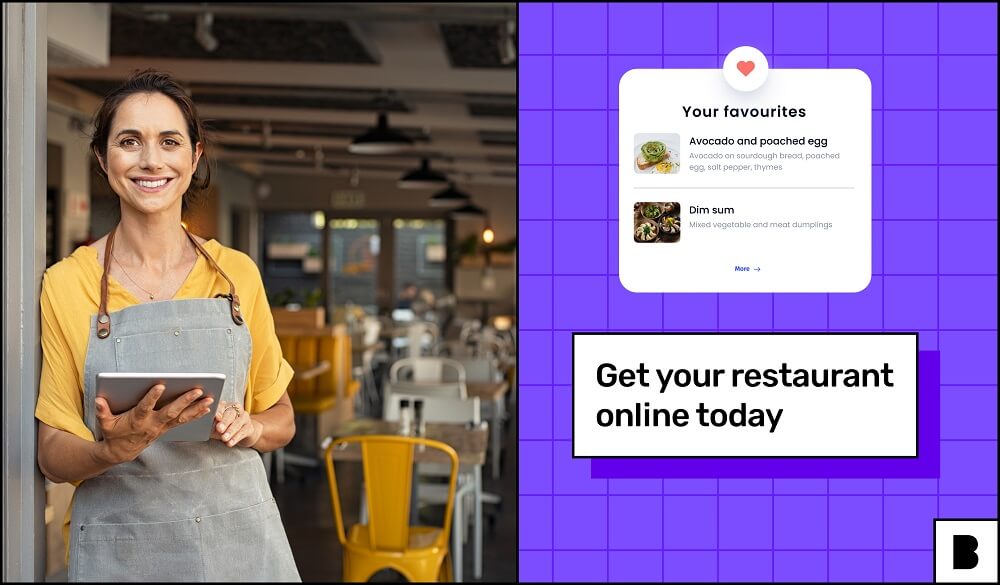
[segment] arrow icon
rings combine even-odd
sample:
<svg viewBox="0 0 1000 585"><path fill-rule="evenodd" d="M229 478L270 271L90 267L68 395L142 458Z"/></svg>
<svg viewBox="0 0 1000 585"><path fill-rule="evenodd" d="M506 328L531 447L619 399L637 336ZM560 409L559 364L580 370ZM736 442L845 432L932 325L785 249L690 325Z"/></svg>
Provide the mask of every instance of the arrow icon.
<svg viewBox="0 0 1000 585"><path fill-rule="evenodd" d="M761 269L760 267L756 267L754 270L759 272Z"/></svg>

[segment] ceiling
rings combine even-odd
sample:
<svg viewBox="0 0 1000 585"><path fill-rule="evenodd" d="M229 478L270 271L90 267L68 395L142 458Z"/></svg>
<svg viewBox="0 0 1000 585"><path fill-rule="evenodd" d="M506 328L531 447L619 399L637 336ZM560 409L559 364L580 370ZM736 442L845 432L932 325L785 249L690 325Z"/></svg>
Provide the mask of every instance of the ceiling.
<svg viewBox="0 0 1000 585"><path fill-rule="evenodd" d="M315 4L285 3L116 4L111 5L110 62L107 67L50 68L50 91L83 96L86 103L95 103L135 69L151 67L169 71L185 84L209 127L214 156L256 175L274 172L341 174L359 173L364 177L394 179L417 166L420 157L431 157L433 167L461 184L514 185L516 167L516 48L504 39L515 41L515 4ZM404 155L357 155L346 152L351 139L375 124L378 112L389 112L389 125L416 140L413 151ZM199 15L212 13L211 34L219 43L209 52L195 36Z"/></svg>

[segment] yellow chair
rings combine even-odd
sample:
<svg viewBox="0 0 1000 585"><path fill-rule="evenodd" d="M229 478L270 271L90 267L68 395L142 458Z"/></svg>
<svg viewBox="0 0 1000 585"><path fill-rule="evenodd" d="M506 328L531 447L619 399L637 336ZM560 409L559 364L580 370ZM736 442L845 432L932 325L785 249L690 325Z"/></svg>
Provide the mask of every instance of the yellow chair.
<svg viewBox="0 0 1000 585"><path fill-rule="evenodd" d="M313 329L293 328L278 329L277 333L283 356L292 366L296 373L287 390L296 415L312 415L315 425L299 429L310 448L315 447L314 453L318 455L324 432L317 417L336 408L333 418L338 423L352 418L354 398L360 388L360 381L354 379L351 364L351 338L343 326ZM289 464L317 467L321 464L317 456L286 453L284 449L279 449L275 456L278 483L284 482L284 465Z"/></svg>
<svg viewBox="0 0 1000 585"><path fill-rule="evenodd" d="M330 487L331 501L340 542L343 548L343 581L348 582L365 582L382 569L394 569L411 582L452 581L452 573L448 545L459 463L456 451L446 443L418 437L367 435L338 438L327 447L324 454ZM443 527L409 526L414 449L417 444L443 451L452 461ZM360 447L368 509L368 524L356 524L345 533L332 455L334 450L350 448L354 442Z"/></svg>

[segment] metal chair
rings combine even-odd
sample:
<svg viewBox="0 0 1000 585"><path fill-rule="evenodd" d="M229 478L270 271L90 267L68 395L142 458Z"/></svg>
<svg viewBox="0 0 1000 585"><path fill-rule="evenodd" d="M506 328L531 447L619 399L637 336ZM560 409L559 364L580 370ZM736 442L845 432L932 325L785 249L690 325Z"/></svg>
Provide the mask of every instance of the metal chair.
<svg viewBox="0 0 1000 585"><path fill-rule="evenodd" d="M452 578L448 546L459 463L456 451L445 443L424 438L376 435L346 437L331 442L324 452L333 511L339 540L343 548L343 580L347 582L364 582L377 572L386 568L396 570L409 581L448 581ZM448 496L442 527L410 526L410 494L413 471L414 448L419 445L443 451L450 461ZM345 532L333 459L333 450L349 448L356 443L361 451L366 498L369 503L368 522L356 524Z"/></svg>
<svg viewBox="0 0 1000 585"><path fill-rule="evenodd" d="M392 391L427 395L444 396L453 395L464 399L467 395L465 370L461 363L450 358L432 357L416 357L398 359L390 368L389 375L389 385Z"/></svg>
<svg viewBox="0 0 1000 585"><path fill-rule="evenodd" d="M461 363L454 359L438 357L409 357L400 359L394 362L390 370L390 382L394 383L406 380L418 383L452 381L465 382L465 373Z"/></svg>
<svg viewBox="0 0 1000 585"><path fill-rule="evenodd" d="M425 347L432 348L440 336L440 330L437 324L429 321L417 321L405 322L394 322L393 326L394 334L392 341L393 356L397 358L408 357L419 357L423 355ZM398 335L400 331L405 331L405 336Z"/></svg>
<svg viewBox="0 0 1000 585"><path fill-rule="evenodd" d="M455 496L455 508L453 516L452 541L453 572L456 582L461 582L463 573L463 544L467 531L469 506L465 500L469 497L473 499L471 510L473 516L474 544L474 574L477 579L482 577L482 513L481 470L475 466L461 466L459 470L458 487ZM437 397L411 394L393 393L387 396L384 405L384 419L390 421L399 420L400 400L422 400L424 405L423 415L426 422L459 423L480 425L480 402L478 398L465 399ZM430 504L444 504L448 496L442 484L421 482L417 491L419 501ZM423 478L447 477L448 470L444 464L424 463L417 466L419 475Z"/></svg>

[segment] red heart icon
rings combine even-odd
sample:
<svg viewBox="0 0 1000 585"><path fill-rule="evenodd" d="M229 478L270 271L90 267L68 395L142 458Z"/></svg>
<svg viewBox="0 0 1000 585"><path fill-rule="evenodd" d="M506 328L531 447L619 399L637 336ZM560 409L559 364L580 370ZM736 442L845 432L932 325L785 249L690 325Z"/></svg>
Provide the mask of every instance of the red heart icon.
<svg viewBox="0 0 1000 585"><path fill-rule="evenodd" d="M754 70L755 66L754 62L750 61L741 61L737 63L737 69L745 76L747 76Z"/></svg>

